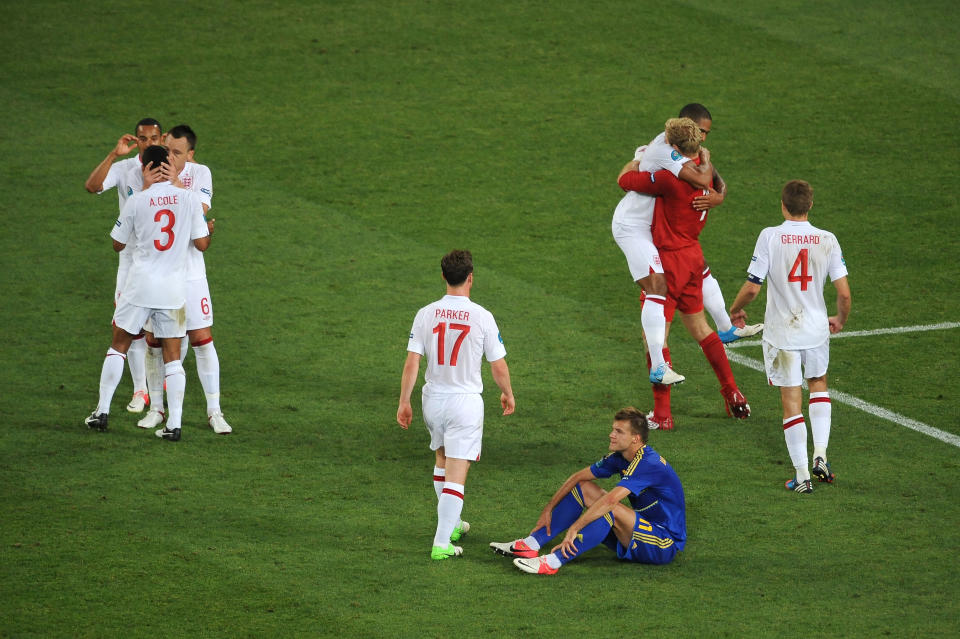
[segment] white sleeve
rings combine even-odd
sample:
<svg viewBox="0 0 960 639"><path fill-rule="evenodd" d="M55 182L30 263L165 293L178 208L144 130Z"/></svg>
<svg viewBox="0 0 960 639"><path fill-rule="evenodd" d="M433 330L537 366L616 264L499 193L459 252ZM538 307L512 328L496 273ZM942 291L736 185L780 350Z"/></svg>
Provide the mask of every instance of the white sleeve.
<svg viewBox="0 0 960 639"><path fill-rule="evenodd" d="M661 169L669 170L677 178L684 164L691 160L677 151L658 136L658 137L647 146L640 163L639 170L653 173Z"/></svg>
<svg viewBox="0 0 960 639"><path fill-rule="evenodd" d="M120 168L121 162L114 162L110 167L98 194L102 193L116 186L117 186L120 174L122 173L122 169Z"/></svg>
<svg viewBox="0 0 960 639"><path fill-rule="evenodd" d="M137 198L129 198L125 204L110 234L111 238L125 245L129 244L130 237L133 231L133 216L135 209L135 202Z"/></svg>
<svg viewBox="0 0 960 639"><path fill-rule="evenodd" d="M416 353L422 356L425 354L425 350L422 338L423 326L424 309L421 309L417 314L411 329L407 347L407 351Z"/></svg>
<svg viewBox="0 0 960 639"><path fill-rule="evenodd" d="M750 264L747 270L748 275L762 282L767 276L769 269L769 244L768 237L770 229L764 229L758 238Z"/></svg>
<svg viewBox="0 0 960 639"><path fill-rule="evenodd" d="M195 196L188 199L188 206L190 207L191 219L191 240L205 237L209 235L209 230L204 217L200 199Z"/></svg>
<svg viewBox="0 0 960 639"><path fill-rule="evenodd" d="M204 165L197 165L192 188L197 194L203 204L210 208L212 207L212 198L213 194L212 179L212 175L208 167Z"/></svg>
<svg viewBox="0 0 960 639"><path fill-rule="evenodd" d="M491 313L487 312L484 319L484 355L488 362L496 361L505 357L506 351L497 324Z"/></svg>
<svg viewBox="0 0 960 639"><path fill-rule="evenodd" d="M847 276L848 274L844 259L843 258L841 249L838 242L835 237L831 235L831 239L834 245L834 250L831 252L829 270L830 279L833 281Z"/></svg>

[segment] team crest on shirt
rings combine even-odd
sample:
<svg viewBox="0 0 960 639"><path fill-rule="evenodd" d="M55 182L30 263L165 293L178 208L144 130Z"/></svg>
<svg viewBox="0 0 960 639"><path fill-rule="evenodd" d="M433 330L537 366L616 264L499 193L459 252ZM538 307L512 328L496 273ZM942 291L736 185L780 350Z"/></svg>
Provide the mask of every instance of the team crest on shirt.
<svg viewBox="0 0 960 639"><path fill-rule="evenodd" d="M671 150L671 159L674 161L679 161L682 156L681 155L677 150L673 150L672 152Z"/></svg>
<svg viewBox="0 0 960 639"><path fill-rule="evenodd" d="M192 184L192 176L189 175L182 177L181 182L183 184L184 189L190 189Z"/></svg>

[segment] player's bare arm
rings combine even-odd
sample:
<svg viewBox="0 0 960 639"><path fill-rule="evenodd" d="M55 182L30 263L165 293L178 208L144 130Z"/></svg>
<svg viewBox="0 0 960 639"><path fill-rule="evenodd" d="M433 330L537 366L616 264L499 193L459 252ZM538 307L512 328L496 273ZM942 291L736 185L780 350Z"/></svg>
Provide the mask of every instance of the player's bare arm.
<svg viewBox="0 0 960 639"><path fill-rule="evenodd" d="M621 171L618 176L618 182L623 175L627 173L632 171L634 172L638 171L640 162L639 160L632 160L626 164Z"/></svg>
<svg viewBox="0 0 960 639"><path fill-rule="evenodd" d="M209 247L211 239L209 235L204 237L195 239L193 241L194 245L199 251L203 252Z"/></svg>
<svg viewBox="0 0 960 639"><path fill-rule="evenodd" d="M727 191L726 184L714 167L713 174L713 180L712 187L707 195L700 195L695 198L692 203L694 209L699 211L712 209L722 204L725 199Z"/></svg>
<svg viewBox="0 0 960 639"><path fill-rule="evenodd" d="M579 483L585 481L593 481L595 478L589 466L587 466L568 477L543 508L540 515L530 534L542 527L546 527L547 533L552 534L551 527L552 511L561 500Z"/></svg>
<svg viewBox="0 0 960 639"><path fill-rule="evenodd" d="M831 333L838 333L842 330L848 319L851 307L851 294L847 277L843 277L833 281L837 296L837 314L828 318Z"/></svg>
<svg viewBox="0 0 960 639"><path fill-rule="evenodd" d="M510 380L509 370L504 357L490 363L492 376L495 382L501 390L500 402L503 409L503 415L509 415L514 413L515 409L515 401Z"/></svg>
<svg viewBox="0 0 960 639"><path fill-rule="evenodd" d="M111 166L116 159L125 156L138 147L137 142L137 137L131 134L124 134L118 141L116 145L101 163L97 165L85 182L85 189L91 193L99 193L102 189L103 183Z"/></svg>
<svg viewBox="0 0 960 639"><path fill-rule="evenodd" d="M700 147L700 164L698 165L692 161L684 163L677 177L698 188L709 188L713 183L714 170L710 160L710 152L704 147Z"/></svg>
<svg viewBox="0 0 960 639"><path fill-rule="evenodd" d="M551 551L554 552L559 548L564 557L569 558L576 554L574 543L580 531L586 526L597 519L612 511L617 510L617 505L630 494L630 490L622 486L616 486L593 503L568 529L562 542ZM633 522L630 522L632 531ZM614 519L618 521L615 514Z"/></svg>
<svg viewBox="0 0 960 639"><path fill-rule="evenodd" d="M410 400L414 386L419 375L420 360L421 356L417 353L408 351L404 366L402 373L401 386L401 390L397 414L397 422L403 429L407 429L412 421L413 412Z"/></svg>
<svg viewBox="0 0 960 639"><path fill-rule="evenodd" d="M742 286L729 310L731 322L735 325L740 327L744 326L747 318L747 314L744 308L756 298L761 289L761 285L753 282L747 281Z"/></svg>

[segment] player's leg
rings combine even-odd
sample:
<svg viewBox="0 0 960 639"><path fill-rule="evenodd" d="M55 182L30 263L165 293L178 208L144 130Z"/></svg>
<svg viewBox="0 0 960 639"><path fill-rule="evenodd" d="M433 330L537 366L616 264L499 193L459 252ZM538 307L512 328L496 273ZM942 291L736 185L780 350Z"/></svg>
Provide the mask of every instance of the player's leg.
<svg viewBox="0 0 960 639"><path fill-rule="evenodd" d="M148 386L146 378L146 358L147 346L144 333L141 331L139 335L135 336L127 353L127 363L130 370L134 389L134 394L126 408L129 412L138 413L142 412L149 403Z"/></svg>
<svg viewBox="0 0 960 639"><path fill-rule="evenodd" d="M635 512L635 523L625 536L620 527L615 528L617 540L616 552L619 558L634 562L659 565L671 562L678 552L677 544L666 528L658 524L648 521Z"/></svg>
<svg viewBox="0 0 960 639"><path fill-rule="evenodd" d="M580 482L555 505L551 512L549 533L546 526L542 526L530 533L527 537L510 542L491 542L490 546L496 552L507 556L524 557L536 557L539 551L557 536L562 534L582 513L592 503L603 496L606 492L593 482Z"/></svg>
<svg viewBox="0 0 960 639"><path fill-rule="evenodd" d="M782 425L785 442L791 462L795 470L794 477L784 483L788 490L800 493L809 493L813 491L809 472L807 452L807 431L802 410L801 369L800 354L796 351L778 349L765 340L762 344L765 370L770 384L779 388L782 408Z"/></svg>
<svg viewBox="0 0 960 639"><path fill-rule="evenodd" d="M164 365L160 341L148 330L145 334L145 340L147 347L145 362L147 385L149 396L149 409L146 415L136 423L139 428L151 429L161 425L165 420L163 381L164 373Z"/></svg>
<svg viewBox="0 0 960 639"><path fill-rule="evenodd" d="M711 366L721 386L721 393L724 398L728 413L735 418L744 419L750 416L750 407L745 398L738 388L724 347L717 334L708 326L702 309L695 312L682 314L682 320L689 333L698 343Z"/></svg>
<svg viewBox="0 0 960 639"><path fill-rule="evenodd" d="M220 404L220 364L212 336L213 314L213 307L207 280L203 279L187 281L187 338L194 351L198 376L206 398L208 423L216 434L228 434L232 432L231 426L225 421ZM181 358L185 357L186 346Z"/></svg>
<svg viewBox="0 0 960 639"><path fill-rule="evenodd" d="M653 383L652 388L654 400L654 410L646 415L649 428L655 430L672 430L674 426L671 409L671 385ZM673 313L672 308L668 312L669 319L666 324L664 347L662 351L663 357L666 362L672 365L672 362L668 342Z"/></svg>
<svg viewBox="0 0 960 639"><path fill-rule="evenodd" d="M99 387L98 405L91 415L85 419L85 423L89 428L101 431L106 431L108 427L108 417L113 396L122 376L127 351L134 336L123 329L114 325L111 345L106 354L102 366Z"/></svg>
<svg viewBox="0 0 960 639"><path fill-rule="evenodd" d="M163 384L166 390L168 412L166 426L154 432L158 437L171 441L178 441L181 435L182 413L186 382L186 375L180 359L181 341L186 331L185 316L181 309L171 310L154 310L151 315L155 336L160 339L164 369Z"/></svg>
<svg viewBox="0 0 960 639"><path fill-rule="evenodd" d="M723 343L731 343L741 338L755 335L763 329L763 324L746 325L742 327L736 327L731 322L719 284L711 272L708 265L703 269L702 291L704 308L714 321L718 335Z"/></svg>
<svg viewBox="0 0 960 639"><path fill-rule="evenodd" d="M433 485L438 501L443 493L443 489L446 481L446 459L443 446L442 446L435 451L435 465L433 471ZM470 524L464 520L460 519L450 536L450 541L454 542L458 541L470 531Z"/></svg>
<svg viewBox="0 0 960 639"><path fill-rule="evenodd" d="M831 428L832 407L827 384L827 371L829 359L829 339L824 344L817 348L805 350L801 354L804 372L808 382L809 396L808 412L813 442L813 473L820 482L833 483L835 477L827 457L827 450Z"/></svg>

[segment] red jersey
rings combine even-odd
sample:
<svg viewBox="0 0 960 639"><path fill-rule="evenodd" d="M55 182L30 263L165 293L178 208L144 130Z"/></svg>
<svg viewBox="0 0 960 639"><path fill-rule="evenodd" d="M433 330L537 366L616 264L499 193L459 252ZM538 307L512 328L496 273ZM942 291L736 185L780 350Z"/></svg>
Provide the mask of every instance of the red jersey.
<svg viewBox="0 0 960 639"><path fill-rule="evenodd" d="M629 171L619 178L618 182L622 189L660 196L656 199L652 232L654 244L658 249L667 251L680 249L697 244L699 235L706 223L707 211L697 211L691 204L696 196L708 194L708 191L695 187L676 177L669 170L659 170L654 173L643 171Z"/></svg>

